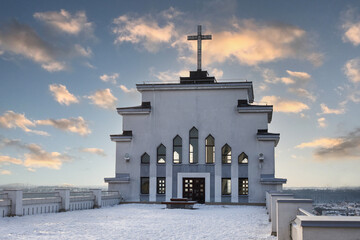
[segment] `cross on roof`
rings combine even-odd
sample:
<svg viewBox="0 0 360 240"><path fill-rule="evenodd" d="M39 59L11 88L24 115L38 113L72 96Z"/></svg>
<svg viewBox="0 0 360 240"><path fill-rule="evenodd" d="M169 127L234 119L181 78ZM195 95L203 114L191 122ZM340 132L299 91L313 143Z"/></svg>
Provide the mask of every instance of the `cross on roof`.
<svg viewBox="0 0 360 240"><path fill-rule="evenodd" d="M188 35L187 40L197 40L197 47L198 45L197 54L197 70L200 71L201 71L201 41L204 40L210 40L212 39L212 35L201 35L201 25L198 25L198 34L196 35L189 36Z"/></svg>

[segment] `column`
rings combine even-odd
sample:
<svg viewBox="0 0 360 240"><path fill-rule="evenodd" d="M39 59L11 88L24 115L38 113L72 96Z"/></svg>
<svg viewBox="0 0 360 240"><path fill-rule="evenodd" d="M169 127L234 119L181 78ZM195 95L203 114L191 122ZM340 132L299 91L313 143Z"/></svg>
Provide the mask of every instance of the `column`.
<svg viewBox="0 0 360 240"><path fill-rule="evenodd" d="M90 189L91 193L92 192L95 197L94 204L94 208L101 208L102 204L102 200L101 195L102 197L102 193L101 189Z"/></svg>
<svg viewBox="0 0 360 240"><path fill-rule="evenodd" d="M60 189L55 189L59 194L59 195L61 198L61 207L59 211L62 212L69 211L70 207L70 189L62 188L58 188Z"/></svg>
<svg viewBox="0 0 360 240"><path fill-rule="evenodd" d="M4 193L7 193L8 197L11 201L11 205L10 214L12 216L22 216L23 214L23 210L22 212L23 206L22 202L23 200L23 191L21 190L4 190Z"/></svg>

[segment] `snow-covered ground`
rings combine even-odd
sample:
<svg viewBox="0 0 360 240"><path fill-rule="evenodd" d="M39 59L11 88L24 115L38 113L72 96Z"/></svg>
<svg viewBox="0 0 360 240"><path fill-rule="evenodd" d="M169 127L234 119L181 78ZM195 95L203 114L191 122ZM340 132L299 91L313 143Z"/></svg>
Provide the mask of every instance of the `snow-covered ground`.
<svg viewBox="0 0 360 240"><path fill-rule="evenodd" d="M130 204L123 204L117 206L99 209L78 211L53 214L48 214L29 216L4 218L0 219L0 239L142 239L242 239L244 240L277 239L270 236L271 227L264 207L252 206L231 206L195 205L196 210L174 209L165 209L164 205Z"/></svg>

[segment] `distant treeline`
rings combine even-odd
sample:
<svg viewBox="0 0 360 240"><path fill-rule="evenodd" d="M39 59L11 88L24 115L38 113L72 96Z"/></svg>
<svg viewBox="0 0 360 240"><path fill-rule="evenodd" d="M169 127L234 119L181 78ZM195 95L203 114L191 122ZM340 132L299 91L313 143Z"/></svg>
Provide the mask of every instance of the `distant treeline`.
<svg viewBox="0 0 360 240"><path fill-rule="evenodd" d="M313 199L315 203L319 203L340 202L360 202L360 188L340 188L338 189L285 189L284 192L294 194L295 199L296 198L308 198Z"/></svg>

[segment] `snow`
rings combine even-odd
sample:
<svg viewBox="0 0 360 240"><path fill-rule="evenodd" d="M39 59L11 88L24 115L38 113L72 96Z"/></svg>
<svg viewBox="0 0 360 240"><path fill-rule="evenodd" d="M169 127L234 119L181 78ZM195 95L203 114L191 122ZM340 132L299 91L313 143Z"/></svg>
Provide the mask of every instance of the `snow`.
<svg viewBox="0 0 360 240"><path fill-rule="evenodd" d="M98 209L86 210L52 214L47 214L19 217L10 217L0 219L0 239L142 239L242 239L247 240L254 239L258 240L263 239L275 240L277 238L270 236L271 227L264 207L254 206L203 205L195 205L196 210L178 209L165 209L164 205L152 204L122 204L117 206Z"/></svg>

